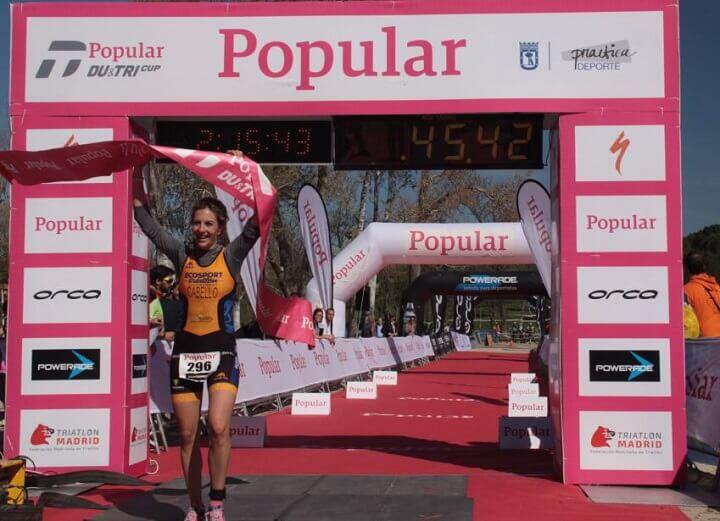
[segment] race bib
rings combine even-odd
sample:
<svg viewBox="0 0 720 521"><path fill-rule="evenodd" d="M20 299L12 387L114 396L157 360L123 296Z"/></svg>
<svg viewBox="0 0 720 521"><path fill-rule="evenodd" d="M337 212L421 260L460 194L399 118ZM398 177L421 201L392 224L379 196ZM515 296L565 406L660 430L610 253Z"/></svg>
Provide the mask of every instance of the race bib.
<svg viewBox="0 0 720 521"><path fill-rule="evenodd" d="M179 378L195 381L203 381L211 374L217 370L221 359L221 352L217 352L194 353L181 353L179 359Z"/></svg>

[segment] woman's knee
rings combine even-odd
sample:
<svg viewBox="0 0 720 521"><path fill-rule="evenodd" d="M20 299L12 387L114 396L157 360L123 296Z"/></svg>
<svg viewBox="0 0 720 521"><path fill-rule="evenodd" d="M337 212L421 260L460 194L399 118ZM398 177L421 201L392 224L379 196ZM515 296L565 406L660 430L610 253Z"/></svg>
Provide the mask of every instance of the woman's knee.
<svg viewBox="0 0 720 521"><path fill-rule="evenodd" d="M229 438L229 418L221 417L212 417L212 416L208 418L208 428L210 436L217 439Z"/></svg>

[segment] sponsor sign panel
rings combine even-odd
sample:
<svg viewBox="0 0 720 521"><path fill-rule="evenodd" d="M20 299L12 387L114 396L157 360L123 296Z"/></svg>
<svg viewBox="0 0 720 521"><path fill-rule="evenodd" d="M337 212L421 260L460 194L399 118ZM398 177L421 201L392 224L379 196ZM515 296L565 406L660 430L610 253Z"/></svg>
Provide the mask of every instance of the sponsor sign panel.
<svg viewBox="0 0 720 521"><path fill-rule="evenodd" d="M131 222L132 224L132 255L146 260L148 256L148 246L149 244L148 239L135 219L133 218Z"/></svg>
<svg viewBox="0 0 720 521"><path fill-rule="evenodd" d="M329 415L331 407L329 393L292 393L292 406L291 415Z"/></svg>
<svg viewBox="0 0 720 521"><path fill-rule="evenodd" d="M24 268L23 320L25 324L76 323L108 323L111 319L111 297L112 267L91 267L75 268L61 267L59 268Z"/></svg>
<svg viewBox="0 0 720 521"><path fill-rule="evenodd" d="M579 411L580 429L580 468L586 470L626 470L641 471L646 470L667 471L673 469L672 426L672 412L630 411Z"/></svg>
<svg viewBox="0 0 720 521"><path fill-rule="evenodd" d="M110 358L111 339L106 337L98 338L82 338L23 338L22 343L22 381L21 392L25 395L101 394L110 393Z"/></svg>
<svg viewBox="0 0 720 521"><path fill-rule="evenodd" d="M37 467L100 467L109 465L110 415L110 409L25 409L20 411L20 442L19 453L31 458Z"/></svg>
<svg viewBox="0 0 720 521"><path fill-rule="evenodd" d="M582 324L667 324L669 320L668 287L668 268L664 266L629 266L625 267L577 267L578 315L578 322Z"/></svg>
<svg viewBox="0 0 720 521"><path fill-rule="evenodd" d="M131 465L144 461L147 457L148 447L148 410L147 406L144 406L131 409L130 414L129 449L128 464Z"/></svg>
<svg viewBox="0 0 720 521"><path fill-rule="evenodd" d="M533 383L536 377L535 373L511 373L511 384L529 384Z"/></svg>
<svg viewBox="0 0 720 521"><path fill-rule="evenodd" d="M320 16L243 16L247 11L237 11L237 16L186 17L142 17L127 6L120 16L30 17L27 22L26 55L16 59L25 61L25 97L28 102L197 102L357 100L407 100L406 88L411 87L417 100L545 98L660 98L664 97L663 12L483 13L400 15L384 13L350 17L324 13ZM484 82L486 70L493 70L494 82ZM203 56L189 67L188 57Z"/></svg>
<svg viewBox="0 0 720 521"><path fill-rule="evenodd" d="M508 385L508 393L510 398L535 397L539 396L539 384L535 383L524 383L522 384L512 384Z"/></svg>
<svg viewBox="0 0 720 521"><path fill-rule="evenodd" d="M25 253L105 253L112 252L112 198L108 197L89 198L26 198L25 203Z"/></svg>
<svg viewBox="0 0 720 521"><path fill-rule="evenodd" d="M26 134L26 150L31 151L36 151L112 140L113 136L113 128L84 128L82 129L27 129ZM96 177L81 181L72 181L66 183L111 183L113 180L113 174Z"/></svg>
<svg viewBox="0 0 720 521"><path fill-rule="evenodd" d="M373 382L347 382L346 391L346 399L377 399L377 384Z"/></svg>
<svg viewBox="0 0 720 521"><path fill-rule="evenodd" d="M653 195L651 196L577 196L576 201L576 218L577 248L578 252L667 252L667 236L666 195Z"/></svg>
<svg viewBox="0 0 720 521"><path fill-rule="evenodd" d="M251 417L243 416L232 416L230 430L231 446L234 448L261 448L264 446L267 434L266 421L266 416L255 416Z"/></svg>
<svg viewBox="0 0 720 521"><path fill-rule="evenodd" d="M398 376L396 371L373 371L373 382L379 385L398 385Z"/></svg>
<svg viewBox="0 0 720 521"><path fill-rule="evenodd" d="M670 396L670 343L668 338L579 338L579 366L580 370L579 387L581 396Z"/></svg>
<svg viewBox="0 0 720 521"><path fill-rule="evenodd" d="M136 270L132 270L131 277L131 293L130 297L131 305L131 325L148 325L148 276L146 272Z"/></svg>
<svg viewBox="0 0 720 521"><path fill-rule="evenodd" d="M666 181L665 143L665 131L663 125L610 125L588 126L575 126L575 171L576 181L602 181L621 182L644 181Z"/></svg>
<svg viewBox="0 0 720 521"><path fill-rule="evenodd" d="M717 420L720 416L720 359L717 355L720 344L720 339L715 338L708 339L686 340L685 345L687 417L688 436L711 447L715 446L720 438L720 424Z"/></svg>
<svg viewBox="0 0 720 521"><path fill-rule="evenodd" d="M148 343L147 339L131 339L131 364L130 368L131 376L131 394L137 394L147 392L148 374L148 362L149 358L148 347Z"/></svg>
<svg viewBox="0 0 720 521"><path fill-rule="evenodd" d="M509 400L508 409L508 415L511 417L543 417L548 415L547 401L547 397L534 397L530 396L524 397L513 397L511 396Z"/></svg>
<svg viewBox="0 0 720 521"><path fill-rule="evenodd" d="M554 447L553 434L551 422L549 417L545 417L523 418L502 416L499 422L499 438L500 448L505 449L548 449Z"/></svg>

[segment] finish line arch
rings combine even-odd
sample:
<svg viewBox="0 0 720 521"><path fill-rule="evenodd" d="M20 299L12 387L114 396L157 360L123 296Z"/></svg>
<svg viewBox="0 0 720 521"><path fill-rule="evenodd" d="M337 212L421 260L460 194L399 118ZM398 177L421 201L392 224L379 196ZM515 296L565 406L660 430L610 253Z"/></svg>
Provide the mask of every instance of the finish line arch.
<svg viewBox="0 0 720 521"><path fill-rule="evenodd" d="M499 2L408 2L339 2L171 4L13 4L10 104L13 149L34 150L153 134L158 119L199 118L311 119L315 121L354 115L453 115L519 113L546 114L545 126L553 131L550 159L553 236L553 330L550 349L550 408L556 436L555 463L566 483L665 485L681 477L686 453L684 349L682 315L678 6L666 0L626 0L619 9L617 1L529 3L523 0ZM7 455L29 454L42 470L76 470L79 452L40 449L29 442L40 423L56 430L91 429L100 441L82 462L86 467L141 473L148 454L130 433L147 431L147 388L132 375L132 355L147 353L147 324L140 301L131 299L146 287L144 245L130 218L130 181L126 172L99 180L12 189L11 213L8 356L5 445ZM81 346L103 354L98 361L107 369L95 384L81 389L62 380L49 387L31 379L32 352ZM588 361L592 352L625 352L638 346L656 353L662 362L655 382L597 382ZM35 218L67 220L83 217L102 220L101 240L61 241L34 227ZM106 301L90 315L80 302L36 302L36 291L102 290ZM590 293L649 289L658 292L655 299L594 299ZM654 223L653 229L606 230L597 223L636 217ZM342 59L342 52L357 51L368 46L373 66ZM653 447L629 448L626 440L653 436ZM269 65L270 46L281 45L283 62ZM616 434L599 442L594 435L600 427ZM140 41L154 51L138 57Z"/></svg>

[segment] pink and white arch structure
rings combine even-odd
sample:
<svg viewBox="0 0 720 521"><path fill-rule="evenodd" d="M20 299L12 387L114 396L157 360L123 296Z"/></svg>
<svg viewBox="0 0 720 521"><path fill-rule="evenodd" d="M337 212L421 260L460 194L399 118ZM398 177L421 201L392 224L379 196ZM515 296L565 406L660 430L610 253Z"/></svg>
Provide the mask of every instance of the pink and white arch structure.
<svg viewBox="0 0 720 521"><path fill-rule="evenodd" d="M334 308L336 312L334 330L337 336L345 336L345 303L375 275L387 266L395 264L445 264L450 265L535 264L520 223L371 223L333 259ZM314 305L320 302L314 277L307 285L306 296Z"/></svg>

